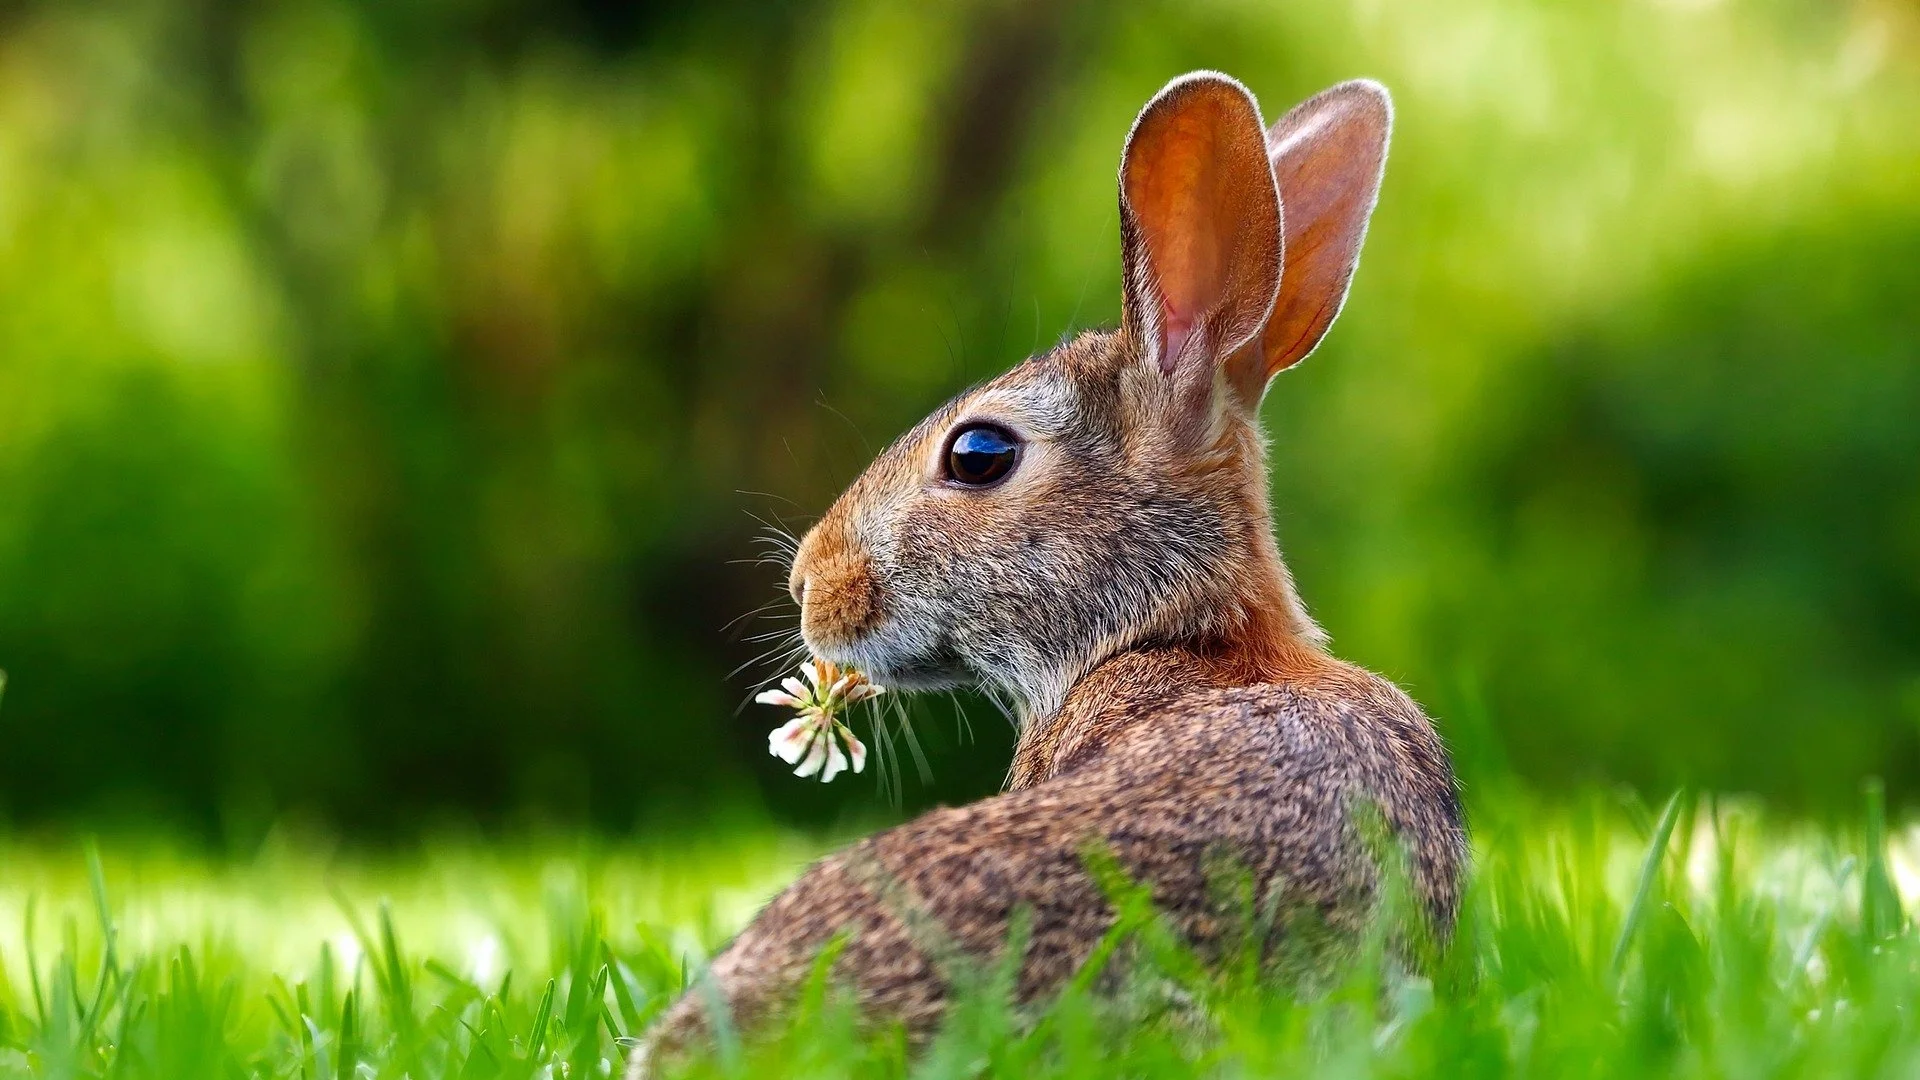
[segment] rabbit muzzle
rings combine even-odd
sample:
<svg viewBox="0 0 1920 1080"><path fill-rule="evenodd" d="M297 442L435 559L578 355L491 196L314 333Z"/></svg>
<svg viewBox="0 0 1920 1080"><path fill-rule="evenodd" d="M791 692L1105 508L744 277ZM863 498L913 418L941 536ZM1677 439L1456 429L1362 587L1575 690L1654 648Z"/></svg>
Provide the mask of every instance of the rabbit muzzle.
<svg viewBox="0 0 1920 1080"><path fill-rule="evenodd" d="M845 528L830 520L808 533L796 555L788 586L801 608L801 629L806 642L819 655L830 658L862 639L881 618L880 593L871 558L862 546L847 537Z"/></svg>
<svg viewBox="0 0 1920 1080"><path fill-rule="evenodd" d="M930 620L893 610L892 602L909 603L907 598L888 592L884 576L871 552L855 538L838 514L831 514L805 536L795 557L787 586L801 608L800 628L806 645L815 656L863 671L880 684L903 690L947 689L970 680L969 669L942 634L925 632Z"/></svg>

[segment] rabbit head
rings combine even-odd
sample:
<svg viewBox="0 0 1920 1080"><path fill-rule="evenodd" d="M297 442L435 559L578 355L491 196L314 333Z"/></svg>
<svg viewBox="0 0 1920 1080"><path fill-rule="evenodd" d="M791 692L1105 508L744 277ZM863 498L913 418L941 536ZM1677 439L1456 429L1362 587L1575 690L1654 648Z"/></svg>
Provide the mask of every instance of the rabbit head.
<svg viewBox="0 0 1920 1080"><path fill-rule="evenodd" d="M1203 71L1174 80L1144 107L1126 141L1119 177L1125 312L1119 329L1081 335L952 400L887 448L801 541L790 575L806 642L817 655L862 668L879 682L912 689L979 683L1012 699L1023 719L1048 715L1084 673L1120 651L1162 643L1257 657L1285 642L1318 642L1321 634L1301 608L1272 538L1258 405L1270 378L1315 348L1343 304L1382 177L1392 109L1384 89L1371 82L1347 82L1310 99L1266 130L1252 94L1227 76Z"/></svg>

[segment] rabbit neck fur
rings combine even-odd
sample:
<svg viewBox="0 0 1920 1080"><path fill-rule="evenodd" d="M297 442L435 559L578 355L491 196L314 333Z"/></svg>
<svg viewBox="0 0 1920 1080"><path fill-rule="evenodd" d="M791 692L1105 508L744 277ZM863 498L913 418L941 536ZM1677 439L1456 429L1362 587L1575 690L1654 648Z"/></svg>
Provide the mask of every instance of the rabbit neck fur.
<svg viewBox="0 0 1920 1080"><path fill-rule="evenodd" d="M1196 692L1313 681L1344 665L1321 649L1318 638L1296 633L1283 619L1298 609L1255 607L1238 635L1174 646L1156 646L1133 649L1108 658L1080 679L1051 713L1024 723L1007 780L1008 790L1018 790L1049 779L1096 752L1129 724L1152 721L1171 701Z"/></svg>

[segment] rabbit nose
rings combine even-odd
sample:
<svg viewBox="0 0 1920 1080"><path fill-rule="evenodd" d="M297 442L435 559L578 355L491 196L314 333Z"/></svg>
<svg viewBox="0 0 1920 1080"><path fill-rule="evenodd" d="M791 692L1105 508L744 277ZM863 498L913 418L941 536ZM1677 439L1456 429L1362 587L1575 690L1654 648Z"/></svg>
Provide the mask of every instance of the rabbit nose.
<svg viewBox="0 0 1920 1080"><path fill-rule="evenodd" d="M789 578L789 591L796 603L803 605L807 584L807 578L796 571Z"/></svg>

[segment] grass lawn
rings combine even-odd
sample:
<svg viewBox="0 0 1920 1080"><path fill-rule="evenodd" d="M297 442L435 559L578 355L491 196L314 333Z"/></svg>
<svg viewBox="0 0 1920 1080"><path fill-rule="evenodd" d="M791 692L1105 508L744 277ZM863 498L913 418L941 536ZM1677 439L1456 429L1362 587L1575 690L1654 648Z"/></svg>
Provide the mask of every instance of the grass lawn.
<svg viewBox="0 0 1920 1080"><path fill-rule="evenodd" d="M1477 877L1453 947L1423 976L1397 974L1379 961L1359 964L1343 983L1302 1000L1263 982L1251 962L1201 968L1159 933L1148 909L1123 897L1123 935L1160 992L1185 1008L1106 1007L1076 986L1036 1017L1007 1009L999 972L982 972L930 1052L910 1062L895 1032L861 1033L830 994L813 993L787 1030L768 1043L727 1042L699 1071L712 1075L1137 1076L1243 1075L1920 1076L1920 938L1903 916L1900 895L1920 896L1920 830L1888 829L1870 793L1857 823L1829 829L1772 820L1752 803L1677 799L1663 809L1598 795L1556 808L1503 796L1476 812ZM378 858L275 835L249 861L215 860L149 843L0 843L0 1075L169 1077L584 1077L617 1075L620 1043L678 990L690 969L826 843L754 825L651 846L564 837L492 844L457 838Z"/></svg>

